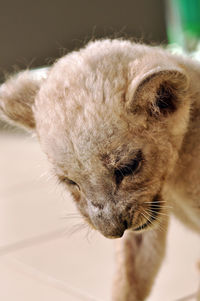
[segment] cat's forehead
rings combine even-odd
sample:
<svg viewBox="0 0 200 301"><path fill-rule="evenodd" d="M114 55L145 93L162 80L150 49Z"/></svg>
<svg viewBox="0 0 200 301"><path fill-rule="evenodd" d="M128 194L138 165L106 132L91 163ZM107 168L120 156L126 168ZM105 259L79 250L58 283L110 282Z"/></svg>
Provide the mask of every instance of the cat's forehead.
<svg viewBox="0 0 200 301"><path fill-rule="evenodd" d="M75 172L94 171L94 169L99 168L104 164L112 164L124 156L128 155L133 149L137 149L141 146L138 143L138 139L134 125L126 114L122 112L119 114L113 110L103 110L94 108L90 111L77 112L74 116L72 112L65 116L65 121L61 119L57 118L56 124L53 125L47 124L48 132L44 131L44 126L39 133L44 132L41 136L41 143L50 160L63 172L71 171L71 173ZM137 116L131 116L138 124Z"/></svg>
<svg viewBox="0 0 200 301"><path fill-rule="evenodd" d="M79 157L86 161L90 158L92 154L97 155L106 144L109 150L109 145L116 149L124 142L121 140L127 141L126 133L130 132L130 126L137 127L140 122L137 116L132 116L126 112L124 106L129 84L129 75L132 80L132 75L129 74L130 66L142 52L135 46L128 42L116 42L110 43L105 42L93 43L83 50L68 55L58 61L52 69L48 78L42 87L36 100L35 113L37 128L41 143L46 153L55 161L65 162L66 160L77 161Z"/></svg>
<svg viewBox="0 0 200 301"><path fill-rule="evenodd" d="M105 80L110 81L110 87L114 88L116 80L120 78L127 78L129 69L129 65L136 61L146 54L148 47L146 46L135 44L128 41L112 40L106 40L102 41L98 41L90 43L84 48L70 53L57 61L54 65L50 73L50 80L56 81L57 83L62 84L66 87L76 86L89 87L93 84L97 84L101 85ZM136 64L135 69L142 68L141 64ZM139 70L135 70L136 74ZM98 87L94 87L94 89Z"/></svg>
<svg viewBox="0 0 200 301"><path fill-rule="evenodd" d="M67 174L79 177L81 175L87 174L88 172L92 174L99 170L104 166L106 168L115 166L120 161L128 157L134 157L134 155L141 146L136 135L133 133L117 129L116 127L106 129L94 127L93 129L88 129L78 133L66 132L66 134L61 137L56 136L49 139L50 143L47 149L47 152L60 174Z"/></svg>
<svg viewBox="0 0 200 301"><path fill-rule="evenodd" d="M134 59L140 51L135 50L135 46L128 42L117 41L112 43L107 41L94 43L84 49L70 54L60 59L54 66L50 72L48 78L41 88L37 97L35 104L35 115L37 122L38 129L44 126L45 122L48 123L52 130L60 124L67 126L68 121L72 125L79 120L86 119L85 122L89 124L88 118L94 115L106 114L106 113L115 115L113 111L122 110L121 105L123 106L129 85L133 78L132 70L136 71L137 68L130 68L130 64L135 63Z"/></svg>

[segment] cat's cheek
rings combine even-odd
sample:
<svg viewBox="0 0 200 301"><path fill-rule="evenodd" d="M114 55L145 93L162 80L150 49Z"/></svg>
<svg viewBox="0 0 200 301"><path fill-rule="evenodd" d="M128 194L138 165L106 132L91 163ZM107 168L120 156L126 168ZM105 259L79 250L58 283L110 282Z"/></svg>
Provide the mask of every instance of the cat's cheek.
<svg viewBox="0 0 200 301"><path fill-rule="evenodd" d="M74 189L70 189L70 192L73 198L76 203L79 203L81 199L81 195L78 189L76 188Z"/></svg>
<svg viewBox="0 0 200 301"><path fill-rule="evenodd" d="M77 208L82 216L85 222L89 224L93 229L96 229L93 224L89 215L88 211L88 207L86 199L84 197L80 197L79 201L77 202L76 203Z"/></svg>

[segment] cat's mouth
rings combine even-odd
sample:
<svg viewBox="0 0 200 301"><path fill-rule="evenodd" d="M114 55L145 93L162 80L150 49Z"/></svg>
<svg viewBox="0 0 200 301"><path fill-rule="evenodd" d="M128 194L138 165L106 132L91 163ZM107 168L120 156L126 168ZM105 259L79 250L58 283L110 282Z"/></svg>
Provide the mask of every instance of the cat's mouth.
<svg viewBox="0 0 200 301"><path fill-rule="evenodd" d="M92 217L87 213L84 214L84 216L87 221L92 227L92 228L101 232L101 234L108 238L121 238L126 230L137 231L141 231L149 229L156 225L160 220L163 203L162 199L160 194L156 194L151 201L145 201L135 210L135 214L129 207L129 212L124 216L119 217L118 214L112 215L116 218L111 221L111 217L105 214L112 213L109 210L105 211L98 211L98 215L93 215Z"/></svg>

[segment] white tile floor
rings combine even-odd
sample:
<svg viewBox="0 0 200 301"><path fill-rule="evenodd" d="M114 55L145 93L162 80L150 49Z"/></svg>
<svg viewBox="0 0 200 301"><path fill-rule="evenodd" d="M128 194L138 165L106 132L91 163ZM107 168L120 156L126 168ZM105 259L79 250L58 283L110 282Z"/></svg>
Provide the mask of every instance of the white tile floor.
<svg viewBox="0 0 200 301"><path fill-rule="evenodd" d="M76 212L69 196L58 187L53 180L47 180L49 176L42 176L48 169L46 159L42 153L38 144L34 139L23 135L16 135L0 132L0 300L9 301L67 301L90 300L109 301L112 275L114 270L113 253L113 241L104 238L98 233L87 233L87 228L78 231L71 236L73 225L82 222L79 218L61 218L64 212ZM200 238L185 228L176 221L172 220L169 236L167 255L151 295L148 301L173 301L183 296L192 293L197 289L199 275L195 264L200 258Z"/></svg>

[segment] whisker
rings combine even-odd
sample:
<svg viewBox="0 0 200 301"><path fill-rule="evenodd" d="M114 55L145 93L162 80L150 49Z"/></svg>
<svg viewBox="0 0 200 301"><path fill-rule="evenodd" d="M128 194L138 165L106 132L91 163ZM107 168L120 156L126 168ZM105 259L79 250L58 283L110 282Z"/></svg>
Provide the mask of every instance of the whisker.
<svg viewBox="0 0 200 301"><path fill-rule="evenodd" d="M69 219L74 218L78 218L83 219L80 213L78 212L70 212L64 211L63 214L61 214L60 218L63 219L64 219L71 218Z"/></svg>
<svg viewBox="0 0 200 301"><path fill-rule="evenodd" d="M169 203L164 202L160 203L162 202L148 202L153 205L159 205L168 206L172 207L169 205L167 204Z"/></svg>
<svg viewBox="0 0 200 301"><path fill-rule="evenodd" d="M74 225L65 231L65 235L69 236L70 237L74 234L78 232L79 231L81 231L85 229L88 225L85 223L80 223L75 225Z"/></svg>
<svg viewBox="0 0 200 301"><path fill-rule="evenodd" d="M82 218L82 216L80 214L76 213L65 213L61 215L61 218L67 218L70 217L68 218L73 217L77 217Z"/></svg>
<svg viewBox="0 0 200 301"><path fill-rule="evenodd" d="M89 244L90 242L91 244L91 237L93 233L94 235L94 229L93 229L88 225L87 224L88 228L87 226L87 232L85 236Z"/></svg>
<svg viewBox="0 0 200 301"><path fill-rule="evenodd" d="M142 202L145 203L168 203L165 201L144 201L146 202Z"/></svg>
<svg viewBox="0 0 200 301"><path fill-rule="evenodd" d="M148 216L154 220L157 219L155 220L159 223L157 223L159 230L164 231L166 230L161 226L162 220L158 217L160 216L156 216L156 219L155 216L152 215L146 211L145 212ZM152 220L150 221L151 225L153 225L153 221Z"/></svg>
<svg viewBox="0 0 200 301"><path fill-rule="evenodd" d="M150 223L153 224L154 219L155 221L155 216L152 214L151 214L145 210L145 214L148 216L146 217ZM149 218L147 218L147 217L148 217Z"/></svg>
<svg viewBox="0 0 200 301"><path fill-rule="evenodd" d="M169 205L168 204L167 206L168 202L163 200L164 201L144 201L143 204L148 204L157 205L162 204L166 204L166 206L173 207Z"/></svg>
<svg viewBox="0 0 200 301"><path fill-rule="evenodd" d="M162 226L163 222L158 216L157 220L158 224L157 222L158 229L162 232L165 232L166 230L163 226L163 224Z"/></svg>
<svg viewBox="0 0 200 301"><path fill-rule="evenodd" d="M70 216L82 216L78 213L74 212L75 213L71 212L73 213L67 212L65 213L63 213L63 215Z"/></svg>
<svg viewBox="0 0 200 301"><path fill-rule="evenodd" d="M141 227L143 223L143 220L140 214L138 217L137 227Z"/></svg>
<svg viewBox="0 0 200 301"><path fill-rule="evenodd" d="M161 212L158 212L154 210L145 208L146 211L152 213L150 212L157 213L158 216L161 215L169 217L169 214Z"/></svg>
<svg viewBox="0 0 200 301"><path fill-rule="evenodd" d="M159 220L158 221L158 222L156 226L157 226L157 229L161 232L165 232L166 230L166 228L164 228Z"/></svg>
<svg viewBox="0 0 200 301"><path fill-rule="evenodd" d="M64 219L66 220L67 219L82 219L82 217L80 216L62 216L59 218Z"/></svg>
<svg viewBox="0 0 200 301"><path fill-rule="evenodd" d="M145 217L146 220L149 221L149 222L152 226L152 223L151 218L150 220L148 216L147 218L143 212L141 212L141 216L142 214L144 218ZM146 213L146 212L145 211L145 213Z"/></svg>
<svg viewBox="0 0 200 301"><path fill-rule="evenodd" d="M170 206L160 205L156 205L152 204L151 207L154 208L163 208L168 209L172 209L174 208Z"/></svg>

